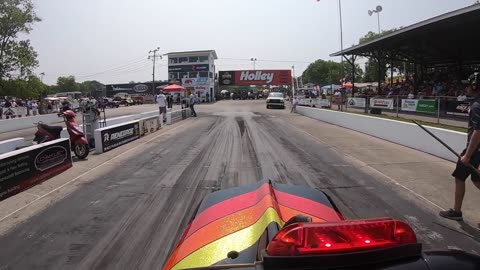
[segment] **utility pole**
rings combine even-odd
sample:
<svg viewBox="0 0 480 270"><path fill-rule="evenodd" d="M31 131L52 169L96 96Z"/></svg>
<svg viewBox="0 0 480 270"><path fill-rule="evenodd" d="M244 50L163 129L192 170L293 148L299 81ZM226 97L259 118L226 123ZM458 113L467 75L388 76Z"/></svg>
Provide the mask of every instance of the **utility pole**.
<svg viewBox="0 0 480 270"><path fill-rule="evenodd" d="M156 94L155 89L155 71L156 59L158 56L161 60L162 58L162 56L161 55L157 56L156 54L160 49L160 47L157 47L156 49L149 51L149 54L148 59L153 59L153 63L152 84L152 94L154 95Z"/></svg>
<svg viewBox="0 0 480 270"><path fill-rule="evenodd" d="M253 69L255 72L256 68L256 64L257 58L251 58L251 60L253 63Z"/></svg>
<svg viewBox="0 0 480 270"><path fill-rule="evenodd" d="M292 67L293 73L292 88L292 101L293 99L296 95L295 94L295 68L293 64Z"/></svg>
<svg viewBox="0 0 480 270"><path fill-rule="evenodd" d="M344 71L344 64L343 45L343 26L342 15L342 11L341 0L338 0L339 11L340 29L340 38L341 56L341 79L342 81L345 76Z"/></svg>

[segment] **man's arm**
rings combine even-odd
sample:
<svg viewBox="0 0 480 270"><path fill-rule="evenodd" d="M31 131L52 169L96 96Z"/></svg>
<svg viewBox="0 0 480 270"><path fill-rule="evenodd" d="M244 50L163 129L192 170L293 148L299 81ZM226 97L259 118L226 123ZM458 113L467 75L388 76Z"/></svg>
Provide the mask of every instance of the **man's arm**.
<svg viewBox="0 0 480 270"><path fill-rule="evenodd" d="M463 159L466 158L468 159L463 163L469 163L471 157L477 149L478 146L480 142L480 130L476 130L478 129L474 130L468 147L464 156L465 157L462 157L462 161L464 161Z"/></svg>
<svg viewBox="0 0 480 270"><path fill-rule="evenodd" d="M470 141L467 149L465 154L462 158L462 162L466 164L468 164L470 161L471 156L477 151L479 143L480 143L480 107L479 105L474 103L474 104L471 108L472 119L471 117L472 125L474 130L470 139Z"/></svg>

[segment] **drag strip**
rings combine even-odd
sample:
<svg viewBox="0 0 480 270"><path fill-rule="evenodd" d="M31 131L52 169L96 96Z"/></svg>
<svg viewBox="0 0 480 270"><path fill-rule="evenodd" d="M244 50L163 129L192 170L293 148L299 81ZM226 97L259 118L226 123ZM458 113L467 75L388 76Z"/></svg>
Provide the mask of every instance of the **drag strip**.
<svg viewBox="0 0 480 270"><path fill-rule="evenodd" d="M420 240L428 248L446 248L452 245L470 251L480 251L480 246L474 237L450 231L436 216L436 208L387 179L370 167L354 161L335 146L316 138L295 125L295 121L304 121L302 116L292 116L285 111L264 109L264 103L231 102L202 107L198 105L199 117L185 121L176 129L157 135L151 135L131 149L127 146L118 147L115 157L72 180L80 184L77 189L14 228L0 238L3 244L0 250L0 269L160 269L179 236L188 223L198 204L205 195L216 190L255 182L267 178L282 183L305 185L324 191L330 195L347 218L395 217L409 222L415 229ZM55 195L58 190L44 196Z"/></svg>

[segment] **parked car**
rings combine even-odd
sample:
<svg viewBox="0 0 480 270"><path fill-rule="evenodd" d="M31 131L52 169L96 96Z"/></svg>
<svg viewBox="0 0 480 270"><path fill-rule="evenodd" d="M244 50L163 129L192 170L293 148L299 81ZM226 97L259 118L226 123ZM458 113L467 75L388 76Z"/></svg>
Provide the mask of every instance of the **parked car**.
<svg viewBox="0 0 480 270"><path fill-rule="evenodd" d="M142 96L134 96L136 97L132 97L132 99L136 105L140 105L144 104L144 97Z"/></svg>
<svg viewBox="0 0 480 270"><path fill-rule="evenodd" d="M104 100L103 98L102 104L105 108L107 107L114 108L118 108L120 104L120 101L117 101L111 98L105 98Z"/></svg>

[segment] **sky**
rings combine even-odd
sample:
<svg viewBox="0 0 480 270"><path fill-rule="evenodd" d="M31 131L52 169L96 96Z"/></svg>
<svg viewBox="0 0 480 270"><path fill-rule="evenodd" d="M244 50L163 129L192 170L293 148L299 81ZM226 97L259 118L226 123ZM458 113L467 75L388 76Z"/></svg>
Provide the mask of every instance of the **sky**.
<svg viewBox="0 0 480 270"><path fill-rule="evenodd" d="M54 84L59 76L75 76L77 81L97 80L103 83L127 83L131 81L151 81L153 63L147 59L149 51L159 47L162 54L175 51L202 50L215 49L219 58L216 62L217 70L253 69L251 58L257 58L257 69L290 69L294 64L296 76L300 75L310 63L318 59L340 61L339 57L331 58L330 54L340 50L340 30L338 0L246 0L37 0L33 0L38 15L43 21L34 25L34 30L27 36L38 53L39 66L36 70L36 74L45 73L43 79L46 84ZM473 0L341 0L342 7L344 48L350 47L369 31L377 31L377 17L368 15L368 10L380 5L384 8L380 15L380 25L383 30L409 25L474 4ZM156 64L156 79L167 80L167 60L166 56Z"/></svg>

